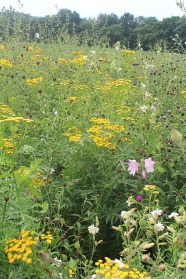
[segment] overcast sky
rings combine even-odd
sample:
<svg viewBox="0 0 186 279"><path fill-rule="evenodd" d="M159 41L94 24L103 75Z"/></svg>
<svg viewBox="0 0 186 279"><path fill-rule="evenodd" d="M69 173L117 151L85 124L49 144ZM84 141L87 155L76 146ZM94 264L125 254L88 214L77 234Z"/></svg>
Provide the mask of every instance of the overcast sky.
<svg viewBox="0 0 186 279"><path fill-rule="evenodd" d="M141 15L145 17L155 16L159 20L169 17L174 16L182 16L183 13L176 4L176 0L20 0L20 4L24 5L21 9L22 12L31 14L33 16L42 16L56 14L58 10L66 8L72 11L75 11L79 13L81 18L96 18L98 14L103 13L109 14L114 13L120 17L125 13L128 12L132 14L136 17ZM0 0L0 10L4 7L9 8L10 4L15 10L19 10L19 5L18 0ZM57 10L56 6L57 4Z"/></svg>

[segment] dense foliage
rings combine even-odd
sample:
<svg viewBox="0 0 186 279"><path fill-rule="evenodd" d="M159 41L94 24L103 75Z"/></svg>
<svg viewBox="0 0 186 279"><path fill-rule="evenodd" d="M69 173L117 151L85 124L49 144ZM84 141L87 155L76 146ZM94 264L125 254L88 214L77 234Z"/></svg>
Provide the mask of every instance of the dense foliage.
<svg viewBox="0 0 186 279"><path fill-rule="evenodd" d="M70 36L76 36L80 44L86 41L91 47L94 43L95 39L102 38L101 42L106 43L112 46L118 41L123 45L132 49L139 48L146 50L152 49L157 50L160 48L167 49L175 49L179 46L179 50L183 52L183 50L186 46L186 23L185 16L181 17L176 16L169 18L165 18L161 21L156 19L156 17L148 17L146 18L142 16L136 17L129 13L125 13L120 17L113 13L109 15L105 14L99 14L96 19L87 18L81 18L79 14L75 11L71 11L67 9L62 9L58 11L56 15L41 17L33 17L29 15L16 12L12 10L4 10L0 12L0 36L4 39L10 36L22 36L23 39L29 41L33 40L36 32L40 33L43 41L48 42L64 40L64 30L66 30Z"/></svg>

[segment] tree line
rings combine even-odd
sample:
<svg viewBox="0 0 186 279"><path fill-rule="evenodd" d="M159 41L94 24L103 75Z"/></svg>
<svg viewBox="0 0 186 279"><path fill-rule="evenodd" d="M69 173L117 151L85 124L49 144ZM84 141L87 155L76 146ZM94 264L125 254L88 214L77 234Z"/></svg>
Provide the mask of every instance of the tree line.
<svg viewBox="0 0 186 279"><path fill-rule="evenodd" d="M113 13L109 15L102 13L98 15L96 19L88 18L81 18L79 14L75 11L71 11L67 9L60 9L56 15L41 17L34 17L28 14L17 12L12 9L8 10L3 9L0 13L0 32L1 40L4 40L13 36L17 38L22 38L22 40L31 41L35 39L35 33L39 33L43 42L58 41L64 41L73 37L79 44L86 43L89 45L93 45L97 41L110 46L114 46L118 41L123 46L130 49L143 48L143 50L158 49L158 48L171 49L178 48L183 51L186 47L186 23L185 16L181 17L175 16L169 18L165 18L161 21L154 17L146 17L140 16L136 17L129 13L125 13L120 17Z"/></svg>

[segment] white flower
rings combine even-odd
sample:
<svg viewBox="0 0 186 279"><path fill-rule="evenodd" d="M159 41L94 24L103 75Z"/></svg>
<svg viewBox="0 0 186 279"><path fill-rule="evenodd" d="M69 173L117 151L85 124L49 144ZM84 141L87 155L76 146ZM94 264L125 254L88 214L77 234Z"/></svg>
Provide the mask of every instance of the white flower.
<svg viewBox="0 0 186 279"><path fill-rule="evenodd" d="M121 213L121 217L124 219L128 219L130 217L131 211L122 211Z"/></svg>
<svg viewBox="0 0 186 279"><path fill-rule="evenodd" d="M60 267L62 262L62 261L57 259L57 257L53 258L55 259L51 259L51 262L55 264L55 266Z"/></svg>
<svg viewBox="0 0 186 279"><path fill-rule="evenodd" d="M144 99L148 99L146 98L151 96L151 94L147 92L146 92L145 91L144 98Z"/></svg>
<svg viewBox="0 0 186 279"><path fill-rule="evenodd" d="M33 152L33 147L28 145L24 145L22 149L23 152L28 153Z"/></svg>
<svg viewBox="0 0 186 279"><path fill-rule="evenodd" d="M170 218L171 218L175 216L178 216L179 214L175 212L173 212L169 215L167 216Z"/></svg>
<svg viewBox="0 0 186 279"><path fill-rule="evenodd" d="M90 233L94 235L97 233L98 233L99 229L98 227L94 226L94 224L88 227L89 234Z"/></svg>
<svg viewBox="0 0 186 279"><path fill-rule="evenodd" d="M96 274L93 274L91 278L96 278Z"/></svg>
<svg viewBox="0 0 186 279"><path fill-rule="evenodd" d="M164 228L163 223L162 225L159 221L156 225L155 223L155 229L158 231L162 231Z"/></svg>
<svg viewBox="0 0 186 279"><path fill-rule="evenodd" d="M127 200L126 202L130 208L131 204L132 206L132 202L131 202Z"/></svg>
<svg viewBox="0 0 186 279"><path fill-rule="evenodd" d="M155 106L151 106L151 110L155 110L156 112L156 107Z"/></svg>
<svg viewBox="0 0 186 279"><path fill-rule="evenodd" d="M127 211L122 211L121 213L121 217L124 218L126 218Z"/></svg>
<svg viewBox="0 0 186 279"><path fill-rule="evenodd" d="M116 258L114 262L118 264L119 264L119 268L121 269L124 268L124 264L119 260L117 259Z"/></svg>
<svg viewBox="0 0 186 279"><path fill-rule="evenodd" d="M38 39L39 39L40 36L39 33L35 33L35 38Z"/></svg>
<svg viewBox="0 0 186 279"><path fill-rule="evenodd" d="M119 50L119 46L116 46L115 49L117 52Z"/></svg>
<svg viewBox="0 0 186 279"><path fill-rule="evenodd" d="M141 112L146 112L147 108L145 105L143 106L142 106L139 108L143 111Z"/></svg>
<svg viewBox="0 0 186 279"><path fill-rule="evenodd" d="M55 171L55 169L51 168L50 170L50 174L53 174Z"/></svg>
<svg viewBox="0 0 186 279"><path fill-rule="evenodd" d="M162 214L163 211L158 209L157 207L157 209L151 212L150 212L152 216L157 217L157 216Z"/></svg>

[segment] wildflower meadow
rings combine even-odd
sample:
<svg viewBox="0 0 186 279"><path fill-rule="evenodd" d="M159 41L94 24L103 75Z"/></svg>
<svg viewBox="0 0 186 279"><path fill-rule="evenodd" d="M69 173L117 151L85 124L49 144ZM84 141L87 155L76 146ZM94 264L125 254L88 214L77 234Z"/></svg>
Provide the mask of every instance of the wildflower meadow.
<svg viewBox="0 0 186 279"><path fill-rule="evenodd" d="M178 48L173 50L144 51L139 47L132 51L119 42L111 47L99 38L90 45L86 40L79 41L75 35L69 36L63 29L63 41L59 35L56 40L42 39L43 33L35 29L35 38L23 37L18 23L10 36L5 32L4 37L0 39L0 279L45 279L54 278L59 279L102 278L177 279L184 278L186 264L185 235L186 218L185 203L185 155L184 151L185 133L185 53Z"/></svg>

